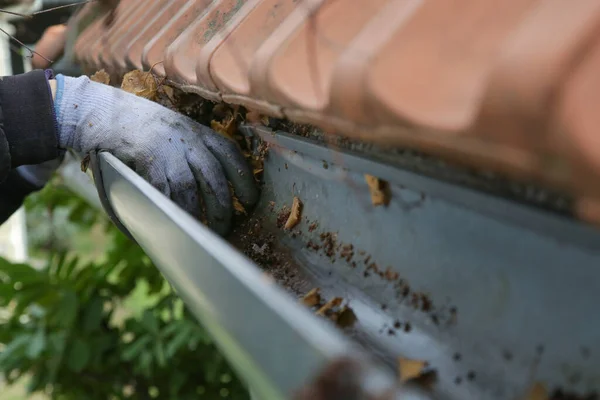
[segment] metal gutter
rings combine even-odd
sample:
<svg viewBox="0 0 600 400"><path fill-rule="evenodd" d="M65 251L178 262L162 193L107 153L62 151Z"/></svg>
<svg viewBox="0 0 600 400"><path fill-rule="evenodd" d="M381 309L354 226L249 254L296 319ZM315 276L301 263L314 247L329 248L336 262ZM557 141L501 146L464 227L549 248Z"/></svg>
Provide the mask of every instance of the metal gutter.
<svg viewBox="0 0 600 400"><path fill-rule="evenodd" d="M104 188L116 214L172 285L192 312L210 333L231 364L251 387L257 397L263 399L288 398L331 362L342 357L364 360L364 355L334 327L313 315L263 275L255 265L224 240L213 233L174 204L112 155L102 153L100 159ZM361 361L365 374L364 391L373 394L389 393L395 381L388 373Z"/></svg>
<svg viewBox="0 0 600 400"><path fill-rule="evenodd" d="M437 381L428 394L410 398L514 400L521 397L534 380L544 383L548 389L587 395L599 389L595 374L600 364L600 356L594 345L600 326L593 319L599 284L598 231L573 221L376 162L350 152L329 150L314 142L283 133L256 131L270 145L261 199L252 216L261 228L273 233L295 262L293 273L302 279L280 280L281 265L266 265L249 252L258 265L246 258L228 242L208 230L108 153L100 156L103 185L114 212L165 275L259 399L288 398L322 371L345 355L356 359L361 369L360 389L370 393L389 392L389 398L406 394L407 386L395 390L391 372L397 368L397 356L426 361L437 372ZM294 296L318 286L324 298L343 297L354 311L359 322L342 332L298 303ZM301 222L292 232L268 229L275 225L279 210L297 196L305 203ZM364 172L388 180L393 200L388 207L372 208L364 179ZM353 245L354 259L337 251L333 255L323 250L322 234L334 235L340 248ZM403 283L390 281L366 264L371 263L397 273ZM429 307L415 306L413 294L427 297ZM268 245L258 232L249 244ZM397 296L405 284L410 285L410 295ZM322 244L321 250L310 250L310 242ZM72 176L85 177L75 165ZM262 271L275 272L275 282ZM362 351L375 358L379 369ZM395 321L412 329L396 328Z"/></svg>

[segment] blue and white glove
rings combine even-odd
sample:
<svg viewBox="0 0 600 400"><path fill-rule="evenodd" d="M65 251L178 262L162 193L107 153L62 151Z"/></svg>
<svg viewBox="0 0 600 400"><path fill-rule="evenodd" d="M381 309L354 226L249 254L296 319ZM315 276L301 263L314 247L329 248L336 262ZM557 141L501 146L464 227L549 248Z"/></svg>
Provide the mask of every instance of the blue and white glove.
<svg viewBox="0 0 600 400"><path fill-rule="evenodd" d="M91 81L86 77L73 78L58 75L55 105L59 136L59 147L85 154L96 150L109 152L129 166L165 195L173 200L195 217L200 218L204 213L209 226L222 235L229 230L233 213L232 199L229 191L228 180L233 184L236 195L244 206L250 207L258 200L258 192L252 172L236 143L220 134L184 116L148 100L109 86Z"/></svg>

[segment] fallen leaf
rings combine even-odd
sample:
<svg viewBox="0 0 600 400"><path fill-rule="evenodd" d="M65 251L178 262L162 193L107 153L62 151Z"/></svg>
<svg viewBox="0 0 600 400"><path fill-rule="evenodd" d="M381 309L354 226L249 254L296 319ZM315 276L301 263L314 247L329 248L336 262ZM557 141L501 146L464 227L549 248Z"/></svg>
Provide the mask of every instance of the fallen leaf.
<svg viewBox="0 0 600 400"><path fill-rule="evenodd" d="M339 297L335 297L329 301L319 309L316 313L316 314L321 316L325 316L327 311L328 311L342 304L343 299Z"/></svg>
<svg viewBox="0 0 600 400"><path fill-rule="evenodd" d="M247 213L244 206L243 205L239 200L235 194L233 186L231 182L228 182L229 186L229 188L232 200L232 204L235 210L236 211L245 215L247 214Z"/></svg>
<svg viewBox="0 0 600 400"><path fill-rule="evenodd" d="M153 75L151 73L138 70L133 70L124 75L121 89L125 91L150 100L154 100L157 94L157 85Z"/></svg>
<svg viewBox="0 0 600 400"><path fill-rule="evenodd" d="M357 318L355 314L352 309L348 306L344 306L337 315L336 321L337 325L343 328L349 327L351 326L356 322Z"/></svg>
<svg viewBox="0 0 600 400"><path fill-rule="evenodd" d="M257 168L253 170L253 175L256 176L258 175L264 171L264 168Z"/></svg>
<svg viewBox="0 0 600 400"><path fill-rule="evenodd" d="M107 72L103 69L102 69L94 73L90 78L90 80L96 82L108 85L110 84L110 77Z"/></svg>
<svg viewBox="0 0 600 400"><path fill-rule="evenodd" d="M82 159L80 167L82 172L87 172L89 165L91 161L91 158L89 154L88 154Z"/></svg>
<svg viewBox="0 0 600 400"><path fill-rule="evenodd" d="M236 211L243 214L247 214L247 213L244 207L236 196L232 196L232 203L235 210Z"/></svg>
<svg viewBox="0 0 600 400"><path fill-rule="evenodd" d="M211 128L217 132L223 135L228 137L233 138L237 127L235 121L235 117L233 115L221 122L214 120L211 121Z"/></svg>
<svg viewBox="0 0 600 400"><path fill-rule="evenodd" d="M167 96L172 103L175 103L174 90L173 88L167 85L162 85L161 89Z"/></svg>
<svg viewBox="0 0 600 400"><path fill-rule="evenodd" d="M524 400L547 400L549 399L549 395L547 390L544 385L538 382L536 382L530 389L527 393L524 398Z"/></svg>
<svg viewBox="0 0 600 400"><path fill-rule="evenodd" d="M385 272L385 278L389 281L393 281L397 279L398 279L399 275L398 273L394 271L389 267L388 266Z"/></svg>
<svg viewBox="0 0 600 400"><path fill-rule="evenodd" d="M415 360L399 357L398 360L398 369L400 380L403 383L410 380L420 377L426 364L424 361L419 360Z"/></svg>
<svg viewBox="0 0 600 400"><path fill-rule="evenodd" d="M321 303L320 289L318 288L314 288L304 295L301 301L304 305L308 307L312 307L317 305Z"/></svg>
<svg viewBox="0 0 600 400"><path fill-rule="evenodd" d="M371 175L365 174L365 179L369 187L372 202L373 206L388 205L390 200L390 195L388 186L387 182L376 177Z"/></svg>
<svg viewBox="0 0 600 400"><path fill-rule="evenodd" d="M291 229L299 223L300 221L302 209L303 204L298 197L294 197L293 202L292 209L290 214L285 224L284 229L288 230Z"/></svg>

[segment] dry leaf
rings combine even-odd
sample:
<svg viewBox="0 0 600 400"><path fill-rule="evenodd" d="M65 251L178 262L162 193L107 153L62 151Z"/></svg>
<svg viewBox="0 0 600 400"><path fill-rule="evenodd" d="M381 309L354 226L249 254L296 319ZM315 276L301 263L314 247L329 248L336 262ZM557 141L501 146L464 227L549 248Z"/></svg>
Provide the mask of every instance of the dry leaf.
<svg viewBox="0 0 600 400"><path fill-rule="evenodd" d="M388 205L390 200L389 188L388 187L387 182L380 179L371 175L365 174L365 179L369 187L372 203L375 206L384 205Z"/></svg>
<svg viewBox="0 0 600 400"><path fill-rule="evenodd" d="M404 382L420 377L422 374L426 364L424 361L418 360L413 360L401 357L398 357L398 366L400 381L404 383Z"/></svg>
<svg viewBox="0 0 600 400"><path fill-rule="evenodd" d="M229 190L231 195L232 200L232 204L236 212L237 211L238 212L246 215L247 213L244 206L243 205L239 200L236 195L235 195L233 186L231 182L228 182L229 186Z"/></svg>
<svg viewBox="0 0 600 400"><path fill-rule="evenodd" d="M538 382L536 382L530 389L526 395L525 394L524 400L547 400L549 399L549 395L544 385Z"/></svg>
<svg viewBox="0 0 600 400"><path fill-rule="evenodd" d="M336 321L337 325L343 328L349 327L351 326L356 322L357 318L355 314L352 309L348 306L344 306L341 311L337 314Z"/></svg>
<svg viewBox="0 0 600 400"><path fill-rule="evenodd" d="M305 294L301 301L305 306L312 307L317 305L321 303L320 289L318 288L314 288Z"/></svg>
<svg viewBox="0 0 600 400"><path fill-rule="evenodd" d="M392 268L388 267L387 268L385 272L385 278L389 281L393 281L398 279L399 278L399 274L391 269Z"/></svg>
<svg viewBox="0 0 600 400"><path fill-rule="evenodd" d="M172 103L175 103L174 90L172 87L165 85L161 86L162 90L167 96Z"/></svg>
<svg viewBox="0 0 600 400"><path fill-rule="evenodd" d="M232 203L235 210L236 211L243 214L247 214L247 213L244 207L236 196L232 196Z"/></svg>
<svg viewBox="0 0 600 400"><path fill-rule="evenodd" d="M300 221L302 209L302 203L299 199L298 197L294 197L293 202L292 209L290 214L285 224L284 229L288 230L292 228L297 225Z"/></svg>
<svg viewBox="0 0 600 400"><path fill-rule="evenodd" d="M264 168L258 168L253 170L253 175L256 176L263 172L264 170Z"/></svg>
<svg viewBox="0 0 600 400"><path fill-rule="evenodd" d="M225 120L221 122L214 120L211 121L211 128L217 132L223 135L228 137L233 138L237 127L235 121L235 116L231 116Z"/></svg>
<svg viewBox="0 0 600 400"><path fill-rule="evenodd" d="M340 306L343 300L343 299L339 297L335 297L329 301L319 309L316 313L316 314L321 316L325 316L326 312L334 308Z"/></svg>
<svg viewBox="0 0 600 400"><path fill-rule="evenodd" d="M157 85L154 77L151 73L138 70L133 70L124 75L121 89L125 91L150 100L154 100L157 94Z"/></svg>
<svg viewBox="0 0 600 400"><path fill-rule="evenodd" d="M88 154L82 159L80 167L82 172L87 172L89 165L91 161L91 158L89 154Z"/></svg>
<svg viewBox="0 0 600 400"><path fill-rule="evenodd" d="M110 77L107 72L103 69L102 69L94 73L90 78L90 80L96 82L108 85L110 84Z"/></svg>

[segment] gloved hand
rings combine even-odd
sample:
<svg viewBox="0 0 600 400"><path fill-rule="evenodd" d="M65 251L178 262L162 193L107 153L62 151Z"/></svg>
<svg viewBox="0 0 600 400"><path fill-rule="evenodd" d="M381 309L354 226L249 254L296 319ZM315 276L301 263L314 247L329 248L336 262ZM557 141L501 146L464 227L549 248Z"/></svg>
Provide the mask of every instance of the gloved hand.
<svg viewBox="0 0 600 400"><path fill-rule="evenodd" d="M90 81L87 77L72 78L58 75L55 104L59 135L59 146L62 150L71 148L80 153L88 153L95 150L108 151L133 169L160 191L194 216L200 217L204 211L209 226L220 234L226 233L230 227L233 208L227 180L232 183L236 194L243 205L250 207L257 201L258 193L251 169L240 152L235 142L184 116L143 98L106 85Z"/></svg>

